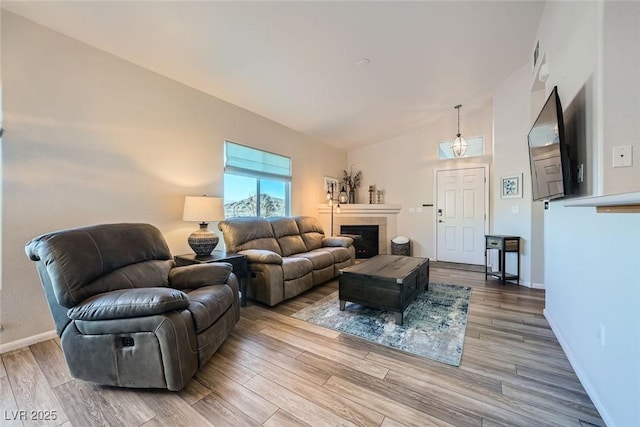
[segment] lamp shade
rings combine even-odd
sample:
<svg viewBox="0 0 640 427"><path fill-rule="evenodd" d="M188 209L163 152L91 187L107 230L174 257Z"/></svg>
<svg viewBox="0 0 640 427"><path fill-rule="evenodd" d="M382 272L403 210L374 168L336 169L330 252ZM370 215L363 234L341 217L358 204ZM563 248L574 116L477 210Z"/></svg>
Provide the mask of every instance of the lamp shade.
<svg viewBox="0 0 640 427"><path fill-rule="evenodd" d="M190 221L207 223L214 221L220 221L224 219L224 214L223 199L218 197L196 196L186 196L185 200L183 216L183 221Z"/></svg>

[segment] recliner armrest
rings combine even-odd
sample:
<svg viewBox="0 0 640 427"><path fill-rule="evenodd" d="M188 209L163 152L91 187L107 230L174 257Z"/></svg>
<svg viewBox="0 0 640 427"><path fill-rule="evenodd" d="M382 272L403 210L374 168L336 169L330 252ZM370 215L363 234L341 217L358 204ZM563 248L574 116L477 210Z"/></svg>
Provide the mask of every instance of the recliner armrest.
<svg viewBox="0 0 640 427"><path fill-rule="evenodd" d="M85 320L89 321L149 316L186 308L189 304L189 297L180 290L167 288L150 287L152 288L140 288L117 290L96 295L89 298L67 311L68 317L74 320Z"/></svg>
<svg viewBox="0 0 640 427"><path fill-rule="evenodd" d="M322 242L322 247L348 247L353 244L353 240L351 237L338 236L332 237L324 238Z"/></svg>
<svg viewBox="0 0 640 427"><path fill-rule="evenodd" d="M281 265L283 262L282 257L278 254L274 252L269 250L253 249L239 251L238 253L246 256L248 262L253 263L272 264L276 264Z"/></svg>
<svg viewBox="0 0 640 427"><path fill-rule="evenodd" d="M213 263L199 264L177 267L175 267L169 271L169 286L178 289L195 289L201 287L226 283L232 271L232 265L225 262L217 262Z"/></svg>

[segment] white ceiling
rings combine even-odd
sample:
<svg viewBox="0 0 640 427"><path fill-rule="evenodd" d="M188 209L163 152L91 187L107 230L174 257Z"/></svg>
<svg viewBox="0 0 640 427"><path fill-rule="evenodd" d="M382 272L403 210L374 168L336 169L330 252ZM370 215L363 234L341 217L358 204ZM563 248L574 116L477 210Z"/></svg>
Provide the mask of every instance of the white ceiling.
<svg viewBox="0 0 640 427"><path fill-rule="evenodd" d="M325 142L348 150L402 134L426 125L444 114L456 115L453 105L463 104L462 117L465 109L486 101L500 82L529 61L544 1L438 1L410 2L393 1L259 2L111 1L74 1L40 2L2 1L3 8L118 56L297 130ZM358 61L364 57L371 61L367 67L358 67Z"/></svg>

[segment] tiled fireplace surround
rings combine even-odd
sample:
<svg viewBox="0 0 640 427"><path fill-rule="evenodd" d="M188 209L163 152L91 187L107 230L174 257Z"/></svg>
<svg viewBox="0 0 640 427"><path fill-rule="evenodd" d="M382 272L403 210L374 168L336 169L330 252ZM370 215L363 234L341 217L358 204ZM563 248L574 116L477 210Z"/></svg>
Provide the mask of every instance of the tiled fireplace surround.
<svg viewBox="0 0 640 427"><path fill-rule="evenodd" d="M379 225L379 250L380 254L390 254L390 240L397 235L397 215L401 209L401 205L383 204L347 204L341 206L341 212L337 213L336 207L334 205L333 226L333 235L340 235L340 225ZM326 203L318 206L319 218L327 235L330 235L331 223L331 209Z"/></svg>

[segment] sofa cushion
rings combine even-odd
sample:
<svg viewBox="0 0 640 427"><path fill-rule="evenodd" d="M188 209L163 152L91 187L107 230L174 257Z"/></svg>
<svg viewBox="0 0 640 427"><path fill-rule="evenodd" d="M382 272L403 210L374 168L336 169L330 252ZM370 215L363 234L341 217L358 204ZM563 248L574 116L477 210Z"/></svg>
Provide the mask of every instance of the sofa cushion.
<svg viewBox="0 0 640 427"><path fill-rule="evenodd" d="M311 261L305 258L293 257L284 257L282 266L283 272L283 280L292 280L300 277L305 275L309 273L313 270L313 265Z"/></svg>
<svg viewBox="0 0 640 427"><path fill-rule="evenodd" d="M83 288L76 290L75 294L77 297L94 295L100 293L115 290L129 288L167 287L169 271L173 268L175 264L173 260L150 260L125 266L106 274L92 282L86 284Z"/></svg>
<svg viewBox="0 0 640 427"><path fill-rule="evenodd" d="M308 259L312 262L313 266L313 270L319 270L325 268L334 264L334 256L330 252L326 251L316 250L317 251L306 252L299 254L293 255L293 257L299 257Z"/></svg>
<svg viewBox="0 0 640 427"><path fill-rule="evenodd" d="M325 236L321 225L316 218L307 216L294 217L302 238L308 251L315 249L321 248L323 244L323 240Z"/></svg>
<svg viewBox="0 0 640 427"><path fill-rule="evenodd" d="M268 250L276 253L282 255L281 249L275 237L271 224L265 218L247 217L238 217L219 222L218 227L223 233L226 249L231 252L239 252L243 250L254 249L259 249Z"/></svg>
<svg viewBox="0 0 640 427"><path fill-rule="evenodd" d="M68 310L67 316L74 320L85 320L89 321L115 319L150 316L184 308L189 305L189 299L182 291L169 288L138 288L117 290L96 295L91 297L72 308Z"/></svg>
<svg viewBox="0 0 640 427"><path fill-rule="evenodd" d="M233 303L234 297L232 289L226 285L214 285L202 287L187 293L190 302L187 309L191 312L194 322L197 335L205 330L221 317Z"/></svg>
<svg viewBox="0 0 640 427"><path fill-rule="evenodd" d="M314 250L310 252L326 252L330 253L333 257L335 263L339 263L347 261L351 258L351 253L348 248L340 247L324 247L322 248Z"/></svg>
<svg viewBox="0 0 640 427"><path fill-rule="evenodd" d="M308 251L301 236L296 222L293 218L283 217L275 217L268 219L272 226L274 234L280 246L283 257Z"/></svg>

